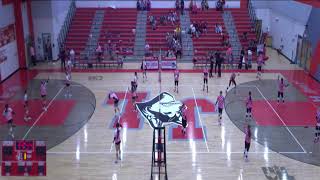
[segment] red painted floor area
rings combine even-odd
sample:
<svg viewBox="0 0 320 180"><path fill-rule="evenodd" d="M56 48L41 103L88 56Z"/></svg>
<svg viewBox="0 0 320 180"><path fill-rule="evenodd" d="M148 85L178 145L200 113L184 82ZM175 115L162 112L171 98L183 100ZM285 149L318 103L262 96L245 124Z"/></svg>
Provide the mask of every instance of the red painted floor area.
<svg viewBox="0 0 320 180"><path fill-rule="evenodd" d="M70 113L75 104L75 100L54 100L49 107L47 112L46 112L41 115L42 111L42 105L41 100L30 100L29 103L29 114L32 119L30 121L26 122L24 120L24 114L25 112L22 101L12 101L11 100L10 105L15 113L13 117L14 121L14 125L15 124L19 126L32 126L35 121L40 117L38 121L35 126L57 126L62 125L67 118L69 113ZM2 115L0 118L1 125L6 123L6 121ZM0 109L4 109L4 103L0 104Z"/></svg>
<svg viewBox="0 0 320 180"><path fill-rule="evenodd" d="M279 103L276 101L269 101L270 104L263 100L261 101L255 101L254 103L253 116L259 126L284 126L284 124L287 126L315 126L316 123L315 118L316 108L309 102L291 102ZM276 115L279 114L280 118ZM271 105L273 108L273 110L270 106ZM272 111L275 110L276 112Z"/></svg>

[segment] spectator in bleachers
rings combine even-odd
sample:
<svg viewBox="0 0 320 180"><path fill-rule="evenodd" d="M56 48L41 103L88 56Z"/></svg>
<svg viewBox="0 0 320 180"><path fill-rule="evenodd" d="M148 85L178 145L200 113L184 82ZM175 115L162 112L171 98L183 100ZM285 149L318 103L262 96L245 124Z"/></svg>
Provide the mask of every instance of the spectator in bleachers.
<svg viewBox="0 0 320 180"><path fill-rule="evenodd" d="M176 57L178 60L178 56L181 60L182 56L182 47L180 42L176 42L175 51L176 49Z"/></svg>
<svg viewBox="0 0 320 180"><path fill-rule="evenodd" d="M96 49L97 58L99 62L102 60L102 51L103 53L101 45L99 43Z"/></svg>
<svg viewBox="0 0 320 180"><path fill-rule="evenodd" d="M179 0L176 0L175 3L176 11L180 10L180 4Z"/></svg>
<svg viewBox="0 0 320 180"><path fill-rule="evenodd" d="M215 27L215 31L217 34L221 34L222 35L223 34L223 30L221 25L220 24L216 24Z"/></svg>
<svg viewBox="0 0 320 180"><path fill-rule="evenodd" d="M169 49L166 54L166 57L169 58L174 58L175 56L174 52L173 51Z"/></svg>
<svg viewBox="0 0 320 180"><path fill-rule="evenodd" d="M31 61L34 66L36 66L36 61L35 50L32 42L29 49L30 53L31 59Z"/></svg>
<svg viewBox="0 0 320 180"><path fill-rule="evenodd" d="M136 5L137 10L141 10L141 1L139 0L137 0Z"/></svg>
<svg viewBox="0 0 320 180"><path fill-rule="evenodd" d="M72 63L73 64L74 64L75 58L75 52L72 48L69 53L70 59Z"/></svg>
<svg viewBox="0 0 320 180"><path fill-rule="evenodd" d="M151 7L151 1L150 0L146 0L146 10L149 11L150 11Z"/></svg>
<svg viewBox="0 0 320 180"><path fill-rule="evenodd" d="M218 0L216 3L216 10L219 11L223 11L224 6L225 4L225 0Z"/></svg>
<svg viewBox="0 0 320 180"><path fill-rule="evenodd" d="M209 9L208 0L202 0L201 3L201 9L204 10L208 10Z"/></svg>
<svg viewBox="0 0 320 180"><path fill-rule="evenodd" d="M242 39L245 41L249 40L248 39L247 32L243 32Z"/></svg>
<svg viewBox="0 0 320 180"><path fill-rule="evenodd" d="M146 41L145 48L145 56L149 56L150 54L150 46Z"/></svg>
<svg viewBox="0 0 320 180"><path fill-rule="evenodd" d="M206 34L207 32L207 22L205 21L201 23L202 33Z"/></svg>
<svg viewBox="0 0 320 180"><path fill-rule="evenodd" d="M61 59L61 68L64 69L65 69L66 54L65 49L62 45L60 48L59 57L60 61Z"/></svg>
<svg viewBox="0 0 320 180"><path fill-rule="evenodd" d="M247 53L248 57L248 68L251 68L252 62L252 54L253 54L251 50L252 49L248 49Z"/></svg>
<svg viewBox="0 0 320 180"><path fill-rule="evenodd" d="M242 69L242 64L245 60L245 50L242 48L240 52L240 57L239 62L238 69Z"/></svg>
<svg viewBox="0 0 320 180"><path fill-rule="evenodd" d="M229 64L232 65L233 61L232 52L232 48L233 47L229 46L226 52L226 58Z"/></svg>
<svg viewBox="0 0 320 180"><path fill-rule="evenodd" d="M191 0L189 6L189 10L190 10L192 14L197 14L197 10L198 12L197 8L198 9L195 1L194 3L193 0Z"/></svg>
<svg viewBox="0 0 320 180"><path fill-rule="evenodd" d="M214 61L214 57L211 53L210 55L210 59L209 57L210 63L209 76L209 78L212 78L213 76L213 71Z"/></svg>
<svg viewBox="0 0 320 180"><path fill-rule="evenodd" d="M180 5L181 15L185 14L184 13L184 0L182 0L180 1Z"/></svg>

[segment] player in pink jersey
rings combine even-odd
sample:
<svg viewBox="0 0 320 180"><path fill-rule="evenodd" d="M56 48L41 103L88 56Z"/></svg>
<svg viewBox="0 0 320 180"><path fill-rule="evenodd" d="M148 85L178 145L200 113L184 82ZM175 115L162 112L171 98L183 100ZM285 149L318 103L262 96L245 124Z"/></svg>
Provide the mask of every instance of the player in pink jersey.
<svg viewBox="0 0 320 180"><path fill-rule="evenodd" d="M118 105L119 101L119 99L115 92L111 92L108 94L108 98L111 99L113 99L114 103L114 109L116 115L118 113L116 112L120 112Z"/></svg>
<svg viewBox="0 0 320 180"><path fill-rule="evenodd" d="M45 111L47 111L46 102L47 104L46 100L47 92L47 84L49 80L45 81L43 81L45 80L41 81L40 89L40 93L42 100L42 109Z"/></svg>
<svg viewBox="0 0 320 180"><path fill-rule="evenodd" d="M316 129L314 142L315 143L319 142L320 136L320 107L318 107L316 114L316 126L315 131Z"/></svg>
<svg viewBox="0 0 320 180"><path fill-rule="evenodd" d="M122 126L118 121L116 124L116 128L114 132L114 134L113 143L115 144L116 154L116 159L115 163L117 163L119 159L120 161L121 159L121 146L120 148L121 142L121 130Z"/></svg>
<svg viewBox="0 0 320 180"><path fill-rule="evenodd" d="M253 101L252 100L251 91L249 91L249 95L246 100L246 117L252 117L252 113L251 115L252 111Z"/></svg>
<svg viewBox="0 0 320 180"><path fill-rule="evenodd" d="M13 130L13 126L14 128L15 126L13 123L13 116L15 113L11 107L10 108L9 104L5 104L5 109L4 107L3 115L5 118L7 122L9 130L9 134L13 139L14 137Z"/></svg>
<svg viewBox="0 0 320 180"><path fill-rule="evenodd" d="M182 134L186 135L184 134L186 134L187 120L187 107L184 103L181 107L181 111L182 123Z"/></svg>
<svg viewBox="0 0 320 180"><path fill-rule="evenodd" d="M257 59L257 78L261 79L262 71L262 65L264 64L263 55L262 53L259 53L259 55Z"/></svg>
<svg viewBox="0 0 320 180"><path fill-rule="evenodd" d="M284 82L284 79L282 78L280 79L279 75L278 78L278 95L277 99L278 103L279 103L281 99L284 104L284 88L288 86L288 84L287 86Z"/></svg>
<svg viewBox="0 0 320 180"><path fill-rule="evenodd" d="M70 85L71 83L71 73L70 75L67 71L66 74L66 78L65 83L66 87L65 85L66 91L65 97L71 97L72 96L71 91Z"/></svg>
<svg viewBox="0 0 320 180"><path fill-rule="evenodd" d="M179 71L177 68L174 72L174 81L175 87L174 88L174 92L177 92L178 94L178 90L179 76Z"/></svg>
<svg viewBox="0 0 320 180"><path fill-rule="evenodd" d="M227 88L227 92L229 88L232 84L236 87L236 80L235 82L236 77L236 73L234 72L233 72L230 77L229 84Z"/></svg>
<svg viewBox="0 0 320 180"><path fill-rule="evenodd" d="M24 119L26 122L32 118L29 116L29 110L28 97L27 90L25 90L24 93L24 98L23 96L24 100L24 108L25 110Z"/></svg>
<svg viewBox="0 0 320 180"><path fill-rule="evenodd" d="M208 93L208 76L209 74L208 69L206 66L203 71L203 79L204 77L203 81L204 85L203 83L203 91L205 91L205 85Z"/></svg>
<svg viewBox="0 0 320 180"><path fill-rule="evenodd" d="M218 96L215 104L218 106L218 114L219 112L218 117L219 125L221 125L222 114L224 106L225 99L222 93L222 91L220 91L220 95Z"/></svg>
<svg viewBox="0 0 320 180"><path fill-rule="evenodd" d="M251 128L249 124L245 127L245 143L244 156L247 162L248 158L248 154L250 147L251 141L251 137L252 133L251 132Z"/></svg>

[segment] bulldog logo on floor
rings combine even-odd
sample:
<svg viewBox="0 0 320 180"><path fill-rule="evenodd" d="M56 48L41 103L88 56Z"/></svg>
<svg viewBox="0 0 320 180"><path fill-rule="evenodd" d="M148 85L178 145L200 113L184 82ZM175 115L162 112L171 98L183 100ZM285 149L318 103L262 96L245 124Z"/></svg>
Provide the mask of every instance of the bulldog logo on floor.
<svg viewBox="0 0 320 180"><path fill-rule="evenodd" d="M149 123L152 128L156 128L163 127L169 125L173 123L180 125L182 125L182 111L181 113L182 102L178 101L175 100L174 96L166 92L162 92L162 93L155 97L149 101L136 103L137 108L143 116Z"/></svg>

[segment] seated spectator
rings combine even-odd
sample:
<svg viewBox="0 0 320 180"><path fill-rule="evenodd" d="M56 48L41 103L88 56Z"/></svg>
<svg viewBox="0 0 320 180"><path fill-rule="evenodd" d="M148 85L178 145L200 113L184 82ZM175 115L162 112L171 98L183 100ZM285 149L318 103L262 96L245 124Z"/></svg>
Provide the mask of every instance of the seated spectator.
<svg viewBox="0 0 320 180"><path fill-rule="evenodd" d="M123 67L123 63L126 57L127 56L123 56L119 58L118 58L117 62L119 67Z"/></svg>
<svg viewBox="0 0 320 180"><path fill-rule="evenodd" d="M247 41L248 39L247 32L243 32L243 40Z"/></svg>
<svg viewBox="0 0 320 180"><path fill-rule="evenodd" d="M216 3L216 10L219 11L223 11L223 7L225 3L225 1L223 0L218 0Z"/></svg>
<svg viewBox="0 0 320 180"><path fill-rule="evenodd" d="M202 0L201 3L201 9L204 10L208 10L209 9L208 0Z"/></svg>
<svg viewBox="0 0 320 180"><path fill-rule="evenodd" d="M150 11L151 7L151 1L150 0L146 0L146 10L149 11Z"/></svg>
<svg viewBox="0 0 320 180"><path fill-rule="evenodd" d="M168 58L174 58L175 56L172 50L168 50L166 56Z"/></svg>
<svg viewBox="0 0 320 180"><path fill-rule="evenodd" d="M203 33L205 33L206 35L207 31L207 22L205 21L204 23L203 21L201 25Z"/></svg>
<svg viewBox="0 0 320 180"><path fill-rule="evenodd" d="M141 7L140 0L137 0L136 5L137 10L141 10Z"/></svg>
<svg viewBox="0 0 320 180"><path fill-rule="evenodd" d="M189 6L189 8L192 14L197 14L197 7L196 2L193 2L193 0L191 0Z"/></svg>
<svg viewBox="0 0 320 180"><path fill-rule="evenodd" d="M149 56L150 54L150 46L146 41L145 48L145 56Z"/></svg>
<svg viewBox="0 0 320 180"><path fill-rule="evenodd" d="M179 0L177 0L175 1L175 5L177 12L180 8L180 4Z"/></svg>

